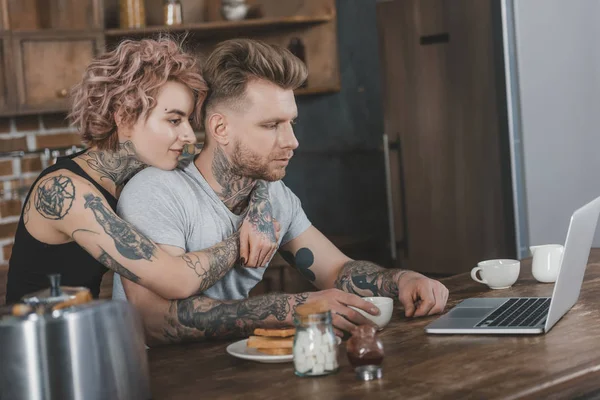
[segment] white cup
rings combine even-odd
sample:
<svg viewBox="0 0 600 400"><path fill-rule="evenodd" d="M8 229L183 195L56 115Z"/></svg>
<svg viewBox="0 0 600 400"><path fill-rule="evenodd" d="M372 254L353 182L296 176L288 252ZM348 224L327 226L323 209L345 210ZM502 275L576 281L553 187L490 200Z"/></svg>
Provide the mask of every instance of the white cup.
<svg viewBox="0 0 600 400"><path fill-rule="evenodd" d="M510 287L517 281L520 270L520 263L518 260L504 259L496 259L494 260L488 260L479 262L477 267L473 268L471 272L472 279L480 283L486 284L492 289L505 289ZM479 271L481 279L476 276Z"/></svg>
<svg viewBox="0 0 600 400"><path fill-rule="evenodd" d="M372 315L362 310L352 306L348 306L355 310L374 323L378 328L378 330L382 330L389 322L391 318L393 310L393 299L388 297L364 297L363 300L367 301L373 304L378 307L380 311L379 315Z"/></svg>
<svg viewBox="0 0 600 400"><path fill-rule="evenodd" d="M551 283L556 281L560 268L564 252L564 246L556 244L548 244L550 245L531 246L530 249L533 257L532 264L532 274L537 281L544 283Z"/></svg>

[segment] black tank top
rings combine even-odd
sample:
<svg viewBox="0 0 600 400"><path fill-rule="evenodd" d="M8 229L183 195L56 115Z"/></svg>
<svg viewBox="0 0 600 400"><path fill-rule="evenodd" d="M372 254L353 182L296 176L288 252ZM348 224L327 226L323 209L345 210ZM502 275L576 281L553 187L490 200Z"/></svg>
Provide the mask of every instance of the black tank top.
<svg viewBox="0 0 600 400"><path fill-rule="evenodd" d="M102 277L109 270L73 241L63 244L47 244L39 241L30 235L24 224L22 212L18 225L9 265L6 294L6 304L18 302L23 296L50 286L47 275L51 273L61 273L61 286L83 286L89 288L94 298L98 298ZM82 154L85 150L72 155L58 158L56 163L43 171L32 186L25 200L25 205L28 201L35 183L48 174L58 170L68 170L92 183L102 194L114 212L118 201L107 191L90 177L72 158Z"/></svg>

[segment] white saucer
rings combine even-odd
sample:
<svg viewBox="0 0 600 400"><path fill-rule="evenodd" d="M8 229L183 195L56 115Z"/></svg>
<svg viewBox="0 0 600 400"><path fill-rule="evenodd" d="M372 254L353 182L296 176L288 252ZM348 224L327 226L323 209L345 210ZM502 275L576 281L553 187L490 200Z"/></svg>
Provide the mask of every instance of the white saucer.
<svg viewBox="0 0 600 400"><path fill-rule="evenodd" d="M242 359L266 363L278 363L293 362L293 354L287 355L269 355L261 353L256 349L247 347L247 338L228 345L225 351L233 356ZM341 342L341 338L336 336L336 339L338 346Z"/></svg>

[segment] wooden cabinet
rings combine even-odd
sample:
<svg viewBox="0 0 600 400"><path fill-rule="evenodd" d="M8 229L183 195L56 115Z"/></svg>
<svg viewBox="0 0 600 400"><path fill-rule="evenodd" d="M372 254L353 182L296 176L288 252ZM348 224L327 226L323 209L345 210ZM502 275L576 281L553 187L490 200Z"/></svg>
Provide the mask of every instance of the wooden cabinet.
<svg viewBox="0 0 600 400"><path fill-rule="evenodd" d="M0 36L0 115L5 114L10 114L16 112L16 106L14 92L14 81L12 71L12 63L11 65L12 56L10 38L4 36Z"/></svg>
<svg viewBox="0 0 600 400"><path fill-rule="evenodd" d="M501 121L502 105L498 101L496 81L500 64L494 60L493 0L394 0L378 3L378 21L383 74L385 128L390 140L391 186L394 197L394 215L400 215L395 228L400 241L399 253L404 267L427 273L452 274L469 271L478 261L489 258L514 258L515 251L511 237L513 231L510 189L510 171L501 156L509 153L502 140Z"/></svg>
<svg viewBox="0 0 600 400"><path fill-rule="evenodd" d="M298 50L298 54L303 54L309 72L306 84L296 91L296 95L336 92L340 90L340 72L337 45L337 21L335 0L248 0L253 10L247 19L240 21L224 21L220 15L221 0L184 0L184 25L164 26L162 19L163 0L146 0L147 26L141 29L121 29L115 26L119 12L119 0L0 0L0 36L5 37L0 44L0 115L12 115L67 111L69 106L68 95L70 90L81 78L82 73L91 60L107 48L111 49L125 38L157 37L166 33L178 38L185 37L185 47L205 57L218 42L234 37L248 37Z"/></svg>
<svg viewBox="0 0 600 400"><path fill-rule="evenodd" d="M103 48L103 36L99 34L80 35L76 38L70 36L46 35L24 36L14 35L12 40L15 59L16 82L18 95L18 108L20 112L35 111L56 111L68 109L68 97L70 88L80 80L84 70L89 63Z"/></svg>
<svg viewBox="0 0 600 400"><path fill-rule="evenodd" d="M68 109L68 97L71 87L79 81L85 68L94 57L104 50L104 15L103 0L0 0L0 115L13 115L45 112L64 111Z"/></svg>
<svg viewBox="0 0 600 400"><path fill-rule="evenodd" d="M161 0L146 0L147 24L146 28L124 29L115 27L118 2L114 0L105 0L107 20L106 41L108 49L112 49L124 38L156 37L166 32L179 36L185 34L187 47L203 56L209 54L217 43L228 39L242 37L256 39L290 49L296 43L300 43L308 71L308 77L304 87L297 89L296 95L338 92L341 88L337 41L337 20L335 0L247 0L250 7L249 17L240 21L227 21L223 19L220 9L222 4L221 0L204 0L204 13L199 12L201 8L195 0L182 0L184 12L184 25L167 27L163 25L162 14L156 12L161 9Z"/></svg>
<svg viewBox="0 0 600 400"><path fill-rule="evenodd" d="M104 29L102 0L0 0L6 4L5 8L8 15L7 22L11 31L63 30L102 30Z"/></svg>

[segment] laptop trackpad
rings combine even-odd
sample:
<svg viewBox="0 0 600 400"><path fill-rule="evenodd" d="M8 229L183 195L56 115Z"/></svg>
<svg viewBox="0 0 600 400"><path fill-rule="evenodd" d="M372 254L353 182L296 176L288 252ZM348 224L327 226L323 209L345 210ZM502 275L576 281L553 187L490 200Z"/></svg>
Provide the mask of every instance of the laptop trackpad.
<svg viewBox="0 0 600 400"><path fill-rule="evenodd" d="M482 318L495 308L468 308L456 308L448 313L448 318Z"/></svg>

